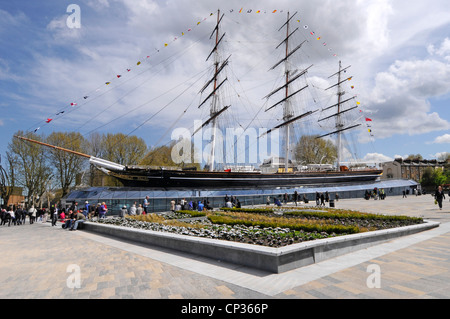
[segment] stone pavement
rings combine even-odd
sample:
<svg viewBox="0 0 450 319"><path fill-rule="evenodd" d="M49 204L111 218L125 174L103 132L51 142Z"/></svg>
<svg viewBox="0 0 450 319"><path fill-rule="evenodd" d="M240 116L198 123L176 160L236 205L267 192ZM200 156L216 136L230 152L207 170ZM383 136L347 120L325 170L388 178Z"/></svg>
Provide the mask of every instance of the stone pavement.
<svg viewBox="0 0 450 319"><path fill-rule="evenodd" d="M39 223L8 227L0 226L1 259L0 264L0 299L7 299L148 299L345 299L418 299L429 298L442 299L450 298L450 203L448 197L444 203L444 208L441 212L434 204L431 195L424 196L388 197L382 201L358 199L341 200L335 204L337 208L348 208L370 212L418 216L441 223L440 227L418 234L393 240L373 247L281 274L273 274L154 247L145 247L81 231L65 231L60 225L53 227L48 223Z"/></svg>

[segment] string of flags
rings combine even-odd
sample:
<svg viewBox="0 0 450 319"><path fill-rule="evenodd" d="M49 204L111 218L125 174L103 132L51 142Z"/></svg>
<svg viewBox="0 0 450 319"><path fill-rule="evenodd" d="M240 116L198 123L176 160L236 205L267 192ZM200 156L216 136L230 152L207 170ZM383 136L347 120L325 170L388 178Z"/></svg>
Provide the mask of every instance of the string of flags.
<svg viewBox="0 0 450 319"><path fill-rule="evenodd" d="M333 49L329 47L328 43L322 38L322 36L316 34L316 32L312 30L308 24L304 24L302 23L302 19L295 19L297 23L302 25L304 30L310 30L309 33L312 37L318 41L321 41L322 46L327 47L327 50L335 57L339 56L336 52L335 54ZM231 13L246 14L269 14L284 13L287 11L283 10L261 10L245 9L242 7L238 10L233 9L229 9L230 14Z"/></svg>
<svg viewBox="0 0 450 319"><path fill-rule="evenodd" d="M165 42L162 46L162 48L166 48L172 43L194 31L194 28L199 26L210 17L214 15L214 13L210 13L209 16L203 18L195 23L195 25L188 28L184 30L177 36L176 36L170 41ZM98 88L94 91L89 94L83 96L81 99L86 102L84 104L88 103L88 100L92 98L92 93L96 93L101 91L102 87L106 86L110 86L114 81L122 78L124 74L131 73L134 69L134 67L128 67L123 74L118 74L112 79L105 82L102 86ZM67 113L71 108L78 106L78 103L75 101L68 103L65 108L59 111L53 116L46 119L44 124L49 124L57 118L57 117ZM147 55L143 58L137 61L134 66L138 67L141 66L144 62L149 61L154 55L159 53L161 49L155 49L155 53ZM41 125L33 130L34 134L41 129Z"/></svg>
<svg viewBox="0 0 450 319"><path fill-rule="evenodd" d="M172 43L187 35L209 18L215 15L215 13L210 13L209 16L199 20L192 26L179 33L179 35L174 37L169 41L163 43L160 49L155 49L155 53L147 55L135 62L135 66L126 68L123 73L117 74L112 79L105 81L103 85L91 92L82 96L79 100L85 102L80 105L81 106L88 103L93 97L92 95L101 91L103 87L107 87L112 86L113 82L122 79L127 74L133 71L145 62L150 61L154 54L159 53L161 49L166 48ZM273 10L259 10L247 9L243 7L237 9L229 9L228 13L249 14L256 14L260 15L267 14L279 14L287 12L287 11L275 9ZM311 30L310 26L306 24L303 24L301 19L294 20L299 24L302 25L304 30L308 30L310 35L316 40L321 42L322 46L327 48L327 49L335 58L337 54L333 52L333 49L329 47L327 42L319 35L317 35L315 31ZM70 111L79 105L77 100L72 102L68 103L69 109L67 106L63 109L57 112L54 116L50 117L43 121L45 124L49 124L54 121L58 117ZM34 131L35 134L42 127L38 127ZM356 88L352 84L351 89ZM348 79L350 82L351 78Z"/></svg>

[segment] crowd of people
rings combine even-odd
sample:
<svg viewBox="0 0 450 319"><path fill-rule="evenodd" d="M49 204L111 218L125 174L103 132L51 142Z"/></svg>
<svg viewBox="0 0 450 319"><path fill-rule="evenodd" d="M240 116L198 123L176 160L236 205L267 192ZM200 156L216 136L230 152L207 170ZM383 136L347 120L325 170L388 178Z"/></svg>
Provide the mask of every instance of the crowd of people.
<svg viewBox="0 0 450 319"><path fill-rule="evenodd" d="M32 224L37 221L46 222L48 217L48 213L46 209L37 209L33 206L27 209L21 205L13 206L15 205L11 205L6 208L2 208L0 212L0 226L6 225L11 226L11 224L16 226L25 224L28 216L29 223Z"/></svg>
<svg viewBox="0 0 450 319"><path fill-rule="evenodd" d="M62 222L62 227L69 230L76 230L87 220L107 218L108 208L105 202L91 205L87 200L82 206L78 205L78 202L74 202L68 209L62 208L58 205L52 205L50 209L42 208L38 209L33 206L27 209L22 205L9 206L8 208L2 208L0 212L0 225L17 226L26 224L27 216L29 223L41 222L46 223L50 217L52 226L56 226L58 221ZM184 198L180 200L173 199L170 203L172 212L187 210L202 211L212 210L213 208L207 199L197 200L187 200ZM119 213L119 217L149 214L150 200L149 196L146 196L141 204L134 202L129 209L124 205ZM273 204L279 206L285 205L289 202L293 202L297 206L299 202L308 203L308 199L305 194L300 195L296 191L290 195L286 193L277 197L273 197ZM222 207L231 208L241 208L241 202L236 196L230 195L225 195ZM365 192L364 199L385 199L386 195L384 189L373 189L375 190ZM317 207L325 206L331 199L328 192L322 193L316 192L315 198ZM441 186L439 186L433 195L436 205L442 210L443 201L446 197ZM272 204L270 196L267 196L267 206ZM336 192L333 200L339 201L339 196ZM450 198L450 190L448 195Z"/></svg>

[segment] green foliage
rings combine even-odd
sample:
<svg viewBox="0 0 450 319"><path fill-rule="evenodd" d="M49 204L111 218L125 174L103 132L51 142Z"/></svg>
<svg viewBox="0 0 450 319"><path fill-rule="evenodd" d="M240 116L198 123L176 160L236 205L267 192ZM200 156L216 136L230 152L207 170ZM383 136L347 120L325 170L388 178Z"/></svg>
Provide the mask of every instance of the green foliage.
<svg viewBox="0 0 450 319"><path fill-rule="evenodd" d="M319 135L313 135L311 136L303 135L295 148L295 157L298 162L303 162L307 164L330 164L334 163L337 158L337 148L331 141L317 138Z"/></svg>
<svg viewBox="0 0 450 319"><path fill-rule="evenodd" d="M195 211L185 210L181 210L176 212L182 214L187 214L191 216L192 217L202 217L206 216L206 212Z"/></svg>
<svg viewBox="0 0 450 319"><path fill-rule="evenodd" d="M287 218L285 221L275 220L257 220L250 219L234 218L230 216L214 215L209 215L208 217L212 223L221 224L234 225L257 226L264 228L272 227L273 228L289 228L293 230L309 232L325 232L329 234L335 233L338 234L351 234L358 233L361 231L355 226L334 225L315 223L316 224L303 223L300 221L288 220Z"/></svg>
<svg viewBox="0 0 450 319"><path fill-rule="evenodd" d="M227 208L225 207L220 209L223 211L230 212L242 212L260 214L269 213L273 213L274 211L273 209L267 208L258 208L254 209L246 208Z"/></svg>

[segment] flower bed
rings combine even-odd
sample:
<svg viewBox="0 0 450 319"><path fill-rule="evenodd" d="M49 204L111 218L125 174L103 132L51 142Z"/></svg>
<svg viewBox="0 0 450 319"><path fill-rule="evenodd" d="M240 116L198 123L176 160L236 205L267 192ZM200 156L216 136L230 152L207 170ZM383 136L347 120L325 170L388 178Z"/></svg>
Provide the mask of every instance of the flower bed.
<svg viewBox="0 0 450 319"><path fill-rule="evenodd" d="M210 212L182 211L170 214L165 218L159 215L153 214L123 218L104 219L97 222L142 229L174 233L184 235L224 240L274 247L281 247L296 243L312 240L352 234L383 229L399 227L423 223L423 219L400 216L387 216L340 210L314 211L310 209L297 209L293 208L275 209L223 209L219 211Z"/></svg>

